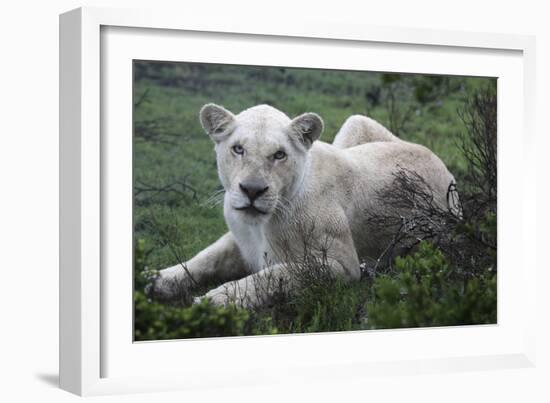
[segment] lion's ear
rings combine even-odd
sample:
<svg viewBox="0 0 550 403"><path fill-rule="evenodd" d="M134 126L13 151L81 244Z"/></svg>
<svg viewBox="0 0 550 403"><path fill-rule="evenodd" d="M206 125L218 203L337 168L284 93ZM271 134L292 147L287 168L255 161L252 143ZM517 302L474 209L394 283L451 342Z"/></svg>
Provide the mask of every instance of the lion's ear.
<svg viewBox="0 0 550 403"><path fill-rule="evenodd" d="M235 120L235 116L229 111L221 106L211 103L210 103L203 106L200 111L200 121L202 126L206 132L214 141L218 142L230 134L233 124Z"/></svg>
<svg viewBox="0 0 550 403"><path fill-rule="evenodd" d="M307 149L311 147L314 141L318 140L324 128L324 124L322 118L318 115L314 113L305 113L293 119L291 123L291 129L293 133L297 135Z"/></svg>

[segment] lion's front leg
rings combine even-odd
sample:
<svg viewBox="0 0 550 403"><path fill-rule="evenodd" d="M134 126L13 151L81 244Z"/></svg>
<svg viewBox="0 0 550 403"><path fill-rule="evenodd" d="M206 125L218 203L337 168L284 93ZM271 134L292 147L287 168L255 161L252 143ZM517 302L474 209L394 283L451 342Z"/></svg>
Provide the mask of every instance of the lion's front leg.
<svg viewBox="0 0 550 403"><path fill-rule="evenodd" d="M307 282L310 275L303 276L303 270L317 270L317 267L310 267L306 264L293 262L270 266L259 272L236 281L228 282L210 291L202 297L195 299L195 303L207 297L213 304L223 306L234 304L240 307L251 308L265 306L272 304L277 294L286 295L308 286ZM327 269L334 277L339 277L347 281L357 280L360 276L360 271L358 259L352 256L344 259L332 258L326 258L318 264L323 264L323 270Z"/></svg>
<svg viewBox="0 0 550 403"><path fill-rule="evenodd" d="M161 270L153 281L148 286L146 290L148 294L161 300L170 301L183 298L191 289L198 288L212 281L226 282L232 280L241 278L249 274L246 264L242 258L241 254L232 234L229 232L188 261L179 263L174 266Z"/></svg>
<svg viewBox="0 0 550 403"><path fill-rule="evenodd" d="M291 279L288 271L286 265L279 264L268 267L257 273L250 275L239 280L231 281L211 290L203 296L195 299L196 303L206 298L216 305L223 306L230 304L234 304L240 307L252 307L268 305L272 300L276 292L288 292Z"/></svg>

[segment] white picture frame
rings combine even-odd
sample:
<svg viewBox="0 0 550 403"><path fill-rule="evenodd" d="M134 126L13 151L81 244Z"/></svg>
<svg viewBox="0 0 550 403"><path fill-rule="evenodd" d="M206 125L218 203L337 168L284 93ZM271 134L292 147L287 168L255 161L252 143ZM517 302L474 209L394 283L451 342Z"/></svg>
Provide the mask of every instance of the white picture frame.
<svg viewBox="0 0 550 403"><path fill-rule="evenodd" d="M362 26L308 19L284 25L235 18L217 19L159 11L82 8L60 15L60 386L78 395L91 395L296 381L328 379L332 380L383 373L389 374L528 367L535 363L535 321L527 312L535 312L536 266L533 240L536 223L533 197L535 171L533 122L535 79L534 38L527 36ZM515 279L512 271L499 272L499 324L495 326L358 332L339 334L253 337L145 343L133 343L123 327L117 328L116 323L126 323L121 315L126 312L131 322L130 300L115 306L110 293L129 278L126 270L104 272L110 261L104 228L116 226L109 239L132 229L122 221L117 222L109 200L121 198L111 192L130 187L124 156L117 176L109 159L109 150L125 151L124 135L113 136L113 127L128 132L130 105L124 107L129 82L125 80L106 80L107 75L126 74L127 61L136 56L136 45L130 38L141 34L140 53L155 47L149 57L165 60L188 60L192 48L195 61L228 61L231 55L201 51L189 41L186 56L172 54L186 33L193 33L193 41L207 36L214 43L200 45L215 46L215 41L237 39L250 46L257 44L274 47L272 52L252 52L254 59L238 58L242 63L270 64L278 46L296 52L313 44L330 48L336 55L341 49L380 52L380 64L367 64L372 69L392 70L389 61L393 60L395 71L457 74L492 75L490 71L503 71L499 94L499 159L499 212L499 260L503 252L522 265ZM322 67L362 68L360 58L356 66L346 55ZM231 376L208 365L213 358L233 364ZM397 56L413 51L425 56L431 67L417 58L397 64ZM512 172L506 156L511 152L522 153L521 163ZM469 54L479 62L466 69L460 60ZM519 307L503 297L514 293L523 298ZM111 121L105 104L117 111L117 121ZM512 180L522 182L519 193L506 184ZM513 251L505 246L515 239L523 240ZM446 54L440 66L432 52ZM322 345L330 352L321 356L315 352ZM520 206L520 213L513 217L506 213ZM475 337L477 345L460 344ZM514 100L502 99L503 94L514 94ZM347 347L342 351L335 349L342 341ZM116 258L129 259L123 250ZM362 344L377 348L354 349ZM500 229L515 228L515 234ZM406 341L415 345L414 349L407 347Z"/></svg>

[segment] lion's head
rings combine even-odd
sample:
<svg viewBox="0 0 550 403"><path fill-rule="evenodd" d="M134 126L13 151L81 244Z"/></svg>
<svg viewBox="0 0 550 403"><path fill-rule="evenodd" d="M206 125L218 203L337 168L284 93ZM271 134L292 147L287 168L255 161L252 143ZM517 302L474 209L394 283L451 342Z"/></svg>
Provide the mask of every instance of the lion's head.
<svg viewBox="0 0 550 403"><path fill-rule="evenodd" d="M207 104L200 110L200 119L202 126L215 143L219 177L226 192L225 207L249 219L260 220L279 210L283 210L299 189L304 178L308 162L308 152L312 145L321 135L323 128L323 120L316 113L305 113L291 120L286 114L268 105L258 105L235 115L223 107L213 104Z"/></svg>

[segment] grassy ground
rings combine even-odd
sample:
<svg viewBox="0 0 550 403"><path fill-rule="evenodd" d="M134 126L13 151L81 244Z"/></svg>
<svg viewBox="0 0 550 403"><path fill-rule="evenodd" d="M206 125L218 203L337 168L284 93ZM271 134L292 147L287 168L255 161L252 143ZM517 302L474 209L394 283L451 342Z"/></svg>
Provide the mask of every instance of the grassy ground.
<svg viewBox="0 0 550 403"><path fill-rule="evenodd" d="M221 104L235 113L260 103L267 103L283 111L292 117L307 111L315 112L323 117L326 127L321 139L330 143L347 117L353 114L367 114L389 127L404 139L426 145L436 153L458 178L467 168L465 159L457 150L458 135L466 130L457 112L464 104L465 95L489 83L489 79L478 78L383 74L379 73L176 63L163 63L140 61L134 63L134 184L135 198L134 217L135 239L141 243L143 265L156 269L176 264L179 258L185 261L214 241L226 231L221 205L208 200L219 189L213 144L200 127L197 113L207 101ZM150 332L146 338L167 338L166 334ZM136 282L136 293L140 293L140 283ZM142 331L136 338L144 337Z"/></svg>

